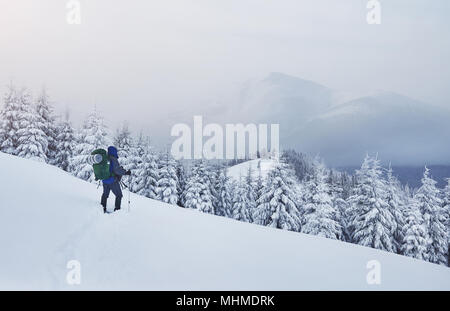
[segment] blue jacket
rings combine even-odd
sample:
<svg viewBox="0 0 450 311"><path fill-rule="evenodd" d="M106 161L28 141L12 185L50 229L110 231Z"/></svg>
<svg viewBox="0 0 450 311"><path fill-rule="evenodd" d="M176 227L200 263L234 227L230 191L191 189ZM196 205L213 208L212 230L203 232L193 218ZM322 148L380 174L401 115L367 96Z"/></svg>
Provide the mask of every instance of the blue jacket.
<svg viewBox="0 0 450 311"><path fill-rule="evenodd" d="M108 148L108 156L110 163L110 172L112 176L110 178L103 180L104 185L105 184L111 184L115 182L120 180L122 176L126 173L126 170L121 166L120 165L118 161L118 153L116 148L112 146L111 146L109 147Z"/></svg>

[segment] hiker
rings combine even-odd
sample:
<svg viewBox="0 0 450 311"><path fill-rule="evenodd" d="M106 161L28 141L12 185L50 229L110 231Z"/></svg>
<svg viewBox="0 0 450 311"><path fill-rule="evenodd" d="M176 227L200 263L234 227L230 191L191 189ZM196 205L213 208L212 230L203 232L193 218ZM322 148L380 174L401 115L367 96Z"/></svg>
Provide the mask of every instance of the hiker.
<svg viewBox="0 0 450 311"><path fill-rule="evenodd" d="M110 164L109 169L111 177L103 180L103 193L101 199L101 204L103 207L104 214L107 212L106 207L110 191L112 191L115 196L115 206L114 211L120 210L121 206L122 194L121 186L120 185L120 181L123 175L131 175L131 170L126 171L118 162L118 153L116 147L110 146L107 153Z"/></svg>

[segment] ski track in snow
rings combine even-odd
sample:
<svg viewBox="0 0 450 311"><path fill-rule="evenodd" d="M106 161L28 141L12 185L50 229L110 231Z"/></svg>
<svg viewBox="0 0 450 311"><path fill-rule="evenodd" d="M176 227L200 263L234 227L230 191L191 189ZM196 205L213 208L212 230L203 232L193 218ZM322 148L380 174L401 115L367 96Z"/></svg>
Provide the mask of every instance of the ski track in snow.
<svg viewBox="0 0 450 311"><path fill-rule="evenodd" d="M71 260L76 260L80 258L79 253L79 243L84 237L88 236L91 231L93 226L99 222L101 213L100 204L97 208L93 208L89 215L87 222L83 224L76 230L69 234L67 240L57 247L55 257L55 262L50 264L48 268L50 273L53 277L54 283L54 290L68 285L66 282L66 275L68 271L66 265Z"/></svg>

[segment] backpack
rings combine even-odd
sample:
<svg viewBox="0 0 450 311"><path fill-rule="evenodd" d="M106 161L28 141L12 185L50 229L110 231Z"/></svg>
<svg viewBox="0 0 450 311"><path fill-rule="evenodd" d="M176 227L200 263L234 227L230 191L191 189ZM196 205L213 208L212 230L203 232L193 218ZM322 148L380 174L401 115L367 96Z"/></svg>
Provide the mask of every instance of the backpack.
<svg viewBox="0 0 450 311"><path fill-rule="evenodd" d="M96 161L95 160L93 164L92 163L96 182L98 180L105 180L113 176L113 174L110 169L110 164L108 156L106 150L102 149L95 149L91 154L91 156L100 155L101 155L101 160L100 162Z"/></svg>

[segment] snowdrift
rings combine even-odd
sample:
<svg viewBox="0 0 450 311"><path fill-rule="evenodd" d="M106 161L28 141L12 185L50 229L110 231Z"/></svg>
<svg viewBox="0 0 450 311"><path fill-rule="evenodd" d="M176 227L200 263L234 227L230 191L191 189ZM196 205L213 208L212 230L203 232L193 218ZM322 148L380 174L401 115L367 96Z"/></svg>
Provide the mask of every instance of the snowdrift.
<svg viewBox="0 0 450 311"><path fill-rule="evenodd" d="M450 290L450 269L397 255L331 240L249 224L168 205L135 195L131 196L131 211L127 210L127 192L123 202L124 210L117 213L104 215L99 204L100 191L95 185L79 180L52 166L0 153L0 281L0 290L251 290ZM70 285L66 283L67 263L76 259L81 265L81 285ZM378 260L381 266L381 285L369 285L366 280L369 260ZM111 197L108 205L113 204Z"/></svg>

